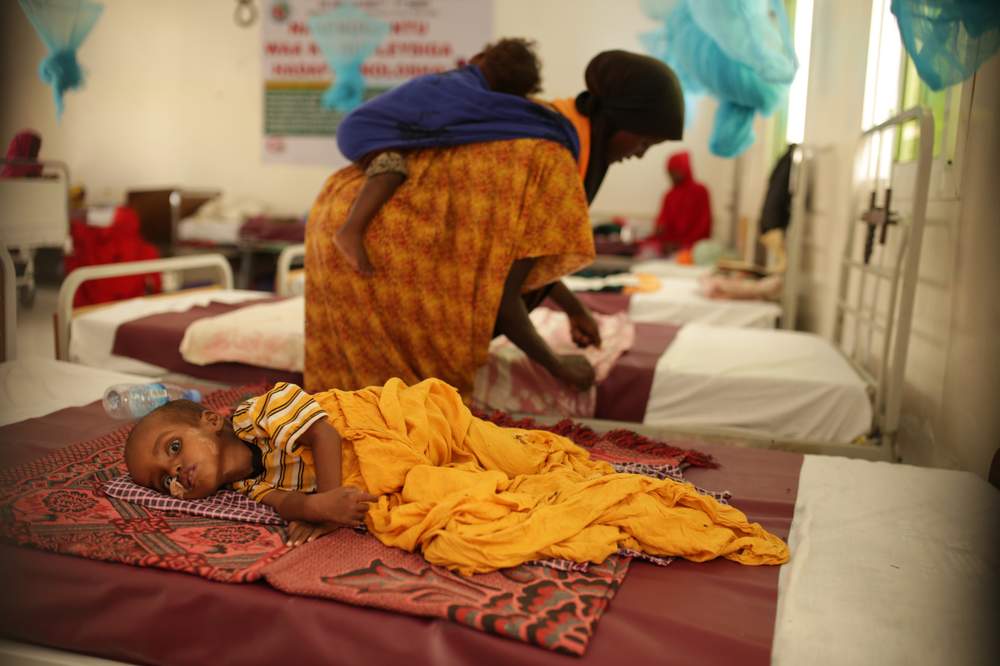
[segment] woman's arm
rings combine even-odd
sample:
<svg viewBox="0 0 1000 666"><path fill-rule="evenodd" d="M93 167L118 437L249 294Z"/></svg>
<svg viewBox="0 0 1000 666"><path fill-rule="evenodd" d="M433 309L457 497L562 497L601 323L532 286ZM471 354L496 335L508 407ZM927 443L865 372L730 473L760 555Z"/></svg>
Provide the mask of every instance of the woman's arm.
<svg viewBox="0 0 1000 666"><path fill-rule="evenodd" d="M496 322L496 328L509 339L530 358L541 365L554 376L570 383L580 390L585 390L594 384L594 370L583 356L576 355L556 355L538 333L530 319L528 310L521 296L522 287L534 263L534 259L521 259L514 262L506 279Z"/></svg>
<svg viewBox="0 0 1000 666"><path fill-rule="evenodd" d="M552 288L549 295L569 317L571 329L571 336L575 344L580 347L594 346L600 349L601 339L598 325L591 312L562 281L558 281Z"/></svg>

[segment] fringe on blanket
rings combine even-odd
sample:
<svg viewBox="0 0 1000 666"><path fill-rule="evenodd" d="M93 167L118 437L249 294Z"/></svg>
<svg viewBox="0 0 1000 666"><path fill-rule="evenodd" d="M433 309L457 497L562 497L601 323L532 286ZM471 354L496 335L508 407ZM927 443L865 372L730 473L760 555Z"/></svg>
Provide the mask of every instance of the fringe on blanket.
<svg viewBox="0 0 1000 666"><path fill-rule="evenodd" d="M681 448L665 442L655 440L627 429L616 429L603 433L598 433L590 427L567 418L550 425L541 424L531 417L517 418L498 410L487 412L473 408L472 413L479 418L503 427L543 430L566 437L578 445L590 449L599 441L605 441L622 448L651 452L675 456L682 467L718 468L718 464L711 455L694 449Z"/></svg>

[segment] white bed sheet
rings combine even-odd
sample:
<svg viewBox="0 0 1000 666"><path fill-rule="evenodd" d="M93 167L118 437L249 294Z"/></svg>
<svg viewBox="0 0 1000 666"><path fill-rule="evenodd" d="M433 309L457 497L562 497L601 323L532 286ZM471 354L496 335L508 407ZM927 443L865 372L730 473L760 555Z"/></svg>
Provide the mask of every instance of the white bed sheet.
<svg viewBox="0 0 1000 666"><path fill-rule="evenodd" d="M680 264L673 260L667 259L649 259L635 262L629 270L634 273L648 273L662 278L667 277L693 278L695 279L712 273L714 266L703 266L687 264Z"/></svg>
<svg viewBox="0 0 1000 666"><path fill-rule="evenodd" d="M140 383L148 381L147 377L94 368L38 357L29 357L0 364L0 426L42 416L69 407L85 405L103 396L104 391L112 385L120 383Z"/></svg>
<svg viewBox="0 0 1000 666"><path fill-rule="evenodd" d="M644 423L680 427L737 429L752 435L845 444L868 432L873 416L864 383L830 344L817 336L805 333L712 326L693 323L685 325L656 366ZM150 376L163 375L166 369L111 354L115 330L120 324L135 318L161 312L182 310L212 300L235 302L265 296L263 292L213 290L186 295L131 300L83 314L74 324L70 347L71 359L84 365ZM255 354L267 353L267 362L255 357L251 360L262 367L301 371L304 322L284 316L272 318L279 325L268 332L267 343L253 348ZM225 322L239 330L247 327L240 322L250 313L241 312L199 321L209 338L222 339L218 326ZM236 335L225 359L237 362L250 362L243 356L249 348ZM188 362L205 363L220 359L193 357L189 348L184 355ZM285 303L299 312L300 298ZM193 332L184 339L191 344ZM268 305L265 310L283 305Z"/></svg>
<svg viewBox="0 0 1000 666"><path fill-rule="evenodd" d="M211 302L236 303L274 295L267 292L213 289L143 298L131 299L91 310L73 317L71 324L69 352L70 361L91 367L150 376L157 376L166 373L166 369L136 360L112 354L116 330L123 323L152 314L183 311L194 306L204 306Z"/></svg>
<svg viewBox="0 0 1000 666"><path fill-rule="evenodd" d="M1000 609L995 596L1000 586L1000 556L996 547L997 517L1000 513L1000 492L972 473L809 455L804 460L789 541L793 559L781 569L772 662L779 665L839 666L845 664L997 664Z"/></svg>
<svg viewBox="0 0 1000 666"><path fill-rule="evenodd" d="M192 217L181 220L177 227L177 237L180 241L235 245L239 240L239 232L243 221L235 219Z"/></svg>
<svg viewBox="0 0 1000 666"><path fill-rule="evenodd" d="M835 348L821 337L806 333L711 326L696 323L684 325L657 365L645 417L645 424L685 427L739 429L749 434L828 443L848 443L867 432L872 423L872 410L865 384Z"/></svg>
<svg viewBox="0 0 1000 666"><path fill-rule="evenodd" d="M759 328L769 329L774 327L781 312L781 307L772 302L749 300L711 299L702 295L698 279L690 277L669 277L659 276L661 287L654 292L632 294L629 304L629 314L633 321L676 324L697 323L725 326Z"/></svg>

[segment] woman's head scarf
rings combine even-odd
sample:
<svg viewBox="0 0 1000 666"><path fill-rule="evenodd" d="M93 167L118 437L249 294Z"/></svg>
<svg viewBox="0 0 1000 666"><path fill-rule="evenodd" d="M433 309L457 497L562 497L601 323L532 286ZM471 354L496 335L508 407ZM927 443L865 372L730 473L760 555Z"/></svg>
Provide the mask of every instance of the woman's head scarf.
<svg viewBox="0 0 1000 666"><path fill-rule="evenodd" d="M586 90L576 97L576 109L591 120L591 154L584 184L588 199L592 201L603 180L609 165L607 154L608 142L616 130L624 130L659 140L679 140L683 135L684 113L683 95L676 75L665 63L651 57L619 50L601 52L591 60L585 72Z"/></svg>

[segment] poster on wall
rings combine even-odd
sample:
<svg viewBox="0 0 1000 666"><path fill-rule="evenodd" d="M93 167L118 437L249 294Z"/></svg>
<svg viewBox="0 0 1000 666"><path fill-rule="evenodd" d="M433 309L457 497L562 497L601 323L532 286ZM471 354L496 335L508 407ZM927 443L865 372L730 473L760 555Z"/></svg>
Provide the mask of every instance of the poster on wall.
<svg viewBox="0 0 1000 666"><path fill-rule="evenodd" d="M449 70L475 55L492 38L493 0L263 0L262 41L263 111L262 159L266 163L306 164L339 167L348 163L336 147L336 131L344 112L323 104L324 95L331 91L339 69L332 68L327 58L332 50L329 35L315 39L310 26L337 24L346 43L363 42L366 35L374 35L369 49L361 51L361 99L367 99L419 75Z"/></svg>

